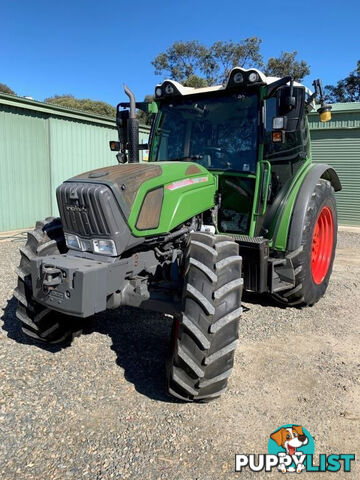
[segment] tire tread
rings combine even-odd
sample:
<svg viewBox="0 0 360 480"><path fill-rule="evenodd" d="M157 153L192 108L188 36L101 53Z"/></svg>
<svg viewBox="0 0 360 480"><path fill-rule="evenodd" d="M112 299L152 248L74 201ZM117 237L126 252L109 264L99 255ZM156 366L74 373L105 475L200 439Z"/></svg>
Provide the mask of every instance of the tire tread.
<svg viewBox="0 0 360 480"><path fill-rule="evenodd" d="M242 260L238 253L238 246L231 238L224 235L212 235L196 232L190 235L187 251L185 282L183 292L183 310L178 320L179 324L176 341L168 366L168 393L183 401L207 401L218 397L225 391L228 379L231 375L234 359L234 354L238 341L238 330L239 318L242 312L241 301L243 282L241 275L241 266Z"/></svg>

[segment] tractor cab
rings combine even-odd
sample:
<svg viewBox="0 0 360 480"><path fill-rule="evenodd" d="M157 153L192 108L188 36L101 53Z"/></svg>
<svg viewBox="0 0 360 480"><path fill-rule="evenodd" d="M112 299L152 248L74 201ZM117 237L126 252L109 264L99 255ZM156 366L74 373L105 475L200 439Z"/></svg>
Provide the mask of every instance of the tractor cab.
<svg viewBox="0 0 360 480"><path fill-rule="evenodd" d="M331 106L325 104L320 80L314 80L314 93L288 76L280 78L266 76L258 70L234 67L223 85L201 88L186 87L173 80L166 80L155 88L154 102L150 103L136 103L132 91L124 87L131 103L119 103L117 110L117 122L119 133L119 141L116 146L119 162L138 162L139 147L135 113L136 108L156 114L153 119L149 141L149 162L174 170L182 163L186 164L179 186L183 188L197 181L211 180L216 187L212 208L199 210L197 218L201 231L216 234L227 234L238 243L243 260L245 286L247 290L259 292L285 290L295 283L294 271L291 258L287 257L287 252L297 246L300 235L297 227L303 222L302 211L305 207L299 191L306 177L312 188L311 177L319 177L330 181L336 192L341 186L334 170L323 164L317 174L311 161L310 140L307 115L315 106L315 98L319 95L321 104L318 110L321 122L331 119ZM196 210L196 205L192 205L191 211ZM171 204L164 197L164 203ZM198 178L193 177L198 171ZM306 191L303 198L308 198Z"/></svg>
<svg viewBox="0 0 360 480"><path fill-rule="evenodd" d="M152 128L150 161L190 161L202 165L216 176L218 189L218 202L217 231L236 235L267 236L271 226L265 217L269 208L287 187L298 171L310 157L310 144L306 113L311 107L311 91L287 77L280 79L266 76L258 70L234 68L225 85L198 89L186 87L168 79L155 88L155 98L159 109Z"/></svg>

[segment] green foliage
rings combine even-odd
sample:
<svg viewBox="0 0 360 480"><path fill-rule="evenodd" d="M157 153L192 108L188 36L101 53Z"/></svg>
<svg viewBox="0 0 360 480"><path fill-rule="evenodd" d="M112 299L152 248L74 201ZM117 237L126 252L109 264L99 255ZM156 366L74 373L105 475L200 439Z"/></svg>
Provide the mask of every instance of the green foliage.
<svg viewBox="0 0 360 480"><path fill-rule="evenodd" d="M229 72L234 66L251 67L258 67L262 65L262 57L260 53L260 48L261 40L255 37L248 38L237 43L230 41L219 41L208 47L201 44L197 41L176 42L172 45L164 52L155 57L152 63L155 68L155 73L159 75L164 74L186 86L201 87L223 82Z"/></svg>
<svg viewBox="0 0 360 480"><path fill-rule="evenodd" d="M265 68L267 74L281 77L292 74L296 80L300 81L310 73L310 68L304 60L296 61L297 52L282 52L279 58L270 58L265 67L260 50L262 40L256 37L250 37L239 42L227 41L219 41L214 43L209 47L205 46L194 40L185 42L175 42L163 52L156 56L152 63L155 68L155 74L166 76L185 85L198 88L222 83L227 77L233 67L238 66L245 68L257 68L261 70Z"/></svg>
<svg viewBox="0 0 360 480"><path fill-rule="evenodd" d="M261 69L263 65L263 60L260 51L260 47L262 40L256 37L251 37L237 43L230 41L226 42L222 41L215 42L210 48L211 59L214 66L213 69L213 76L211 79L212 83L221 83L226 79L232 68L236 66L244 68L249 68L253 67Z"/></svg>
<svg viewBox="0 0 360 480"><path fill-rule="evenodd" d="M78 99L73 96L74 95L67 94L63 95L56 95L52 97L43 100L47 103L55 104L64 107L77 110L84 111L92 114L105 116L114 118L116 114L116 108L111 105L101 101L96 101L89 99Z"/></svg>
<svg viewBox="0 0 360 480"><path fill-rule="evenodd" d="M196 88L200 88L207 87L209 84L207 80L206 79L194 74L192 75L191 75L185 80L183 84L186 86Z"/></svg>
<svg viewBox="0 0 360 480"><path fill-rule="evenodd" d="M152 62L156 74L160 75L164 72L168 72L171 78L185 84L187 80L198 72L204 73L202 65L206 57L207 51L206 47L202 46L199 42L194 40L195 41L180 42L176 42L171 46L164 53L160 53Z"/></svg>
<svg viewBox="0 0 360 480"><path fill-rule="evenodd" d="M325 86L325 96L326 100L332 103L341 102L360 102L360 59L357 63L356 69L351 72L348 76L341 80L339 80L335 86L329 85Z"/></svg>
<svg viewBox="0 0 360 480"><path fill-rule="evenodd" d="M310 74L310 67L304 60L296 61L297 51L292 52L282 52L280 56L276 58L274 57L269 58L265 70L265 74L278 77L283 77L289 75L293 76L294 80L301 82L304 77Z"/></svg>
<svg viewBox="0 0 360 480"><path fill-rule="evenodd" d="M0 84L0 92L3 93L7 94L16 95L16 93L9 87L5 84L1 83Z"/></svg>

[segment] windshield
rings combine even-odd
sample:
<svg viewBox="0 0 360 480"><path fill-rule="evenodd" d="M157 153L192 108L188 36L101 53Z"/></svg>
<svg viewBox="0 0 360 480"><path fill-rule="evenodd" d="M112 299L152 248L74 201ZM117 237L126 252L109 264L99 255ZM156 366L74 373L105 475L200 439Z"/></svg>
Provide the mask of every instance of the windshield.
<svg viewBox="0 0 360 480"><path fill-rule="evenodd" d="M248 172L255 172L257 153L258 117L258 94L243 95L235 94L230 96L220 96L209 98L193 99L185 97L171 104L162 105L155 138L153 159L159 161L180 160L197 162L209 169L222 170L230 170Z"/></svg>

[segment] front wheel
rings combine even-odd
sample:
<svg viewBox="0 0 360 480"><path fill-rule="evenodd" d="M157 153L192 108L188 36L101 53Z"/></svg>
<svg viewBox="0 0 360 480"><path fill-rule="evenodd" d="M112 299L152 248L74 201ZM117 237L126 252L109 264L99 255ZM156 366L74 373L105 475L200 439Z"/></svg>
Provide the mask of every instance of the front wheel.
<svg viewBox="0 0 360 480"><path fill-rule="evenodd" d="M220 396L226 389L228 379L232 371L234 360L234 353L237 343L239 318L241 314L241 300L243 281L241 277L242 260L238 253L238 245L229 237L222 235L210 235L196 232L191 234L185 260L185 277L183 291L183 310L174 320L171 357L168 366L168 393L184 401L208 401Z"/></svg>
<svg viewBox="0 0 360 480"><path fill-rule="evenodd" d="M324 295L327 288L332 270L337 240L337 216L334 190L329 181L320 179L316 185L307 210L302 230L301 246L296 252L287 252L293 263L295 276L295 286L290 290L274 294L274 298L283 304L291 306L312 306Z"/></svg>
<svg viewBox="0 0 360 480"><path fill-rule="evenodd" d="M43 221L39 221L33 231L28 232L28 238L26 244L20 248L21 258L19 267L17 268L18 280L17 286L14 291L14 295L18 302L18 306L15 314L21 323L22 330L25 335L39 341L50 343L58 343L70 340L81 333L82 327L81 320L57 312L49 309L37 303L32 296L31 267L31 260L37 257L45 257L49 255L56 255L66 252L65 240L60 219L51 217Z"/></svg>

